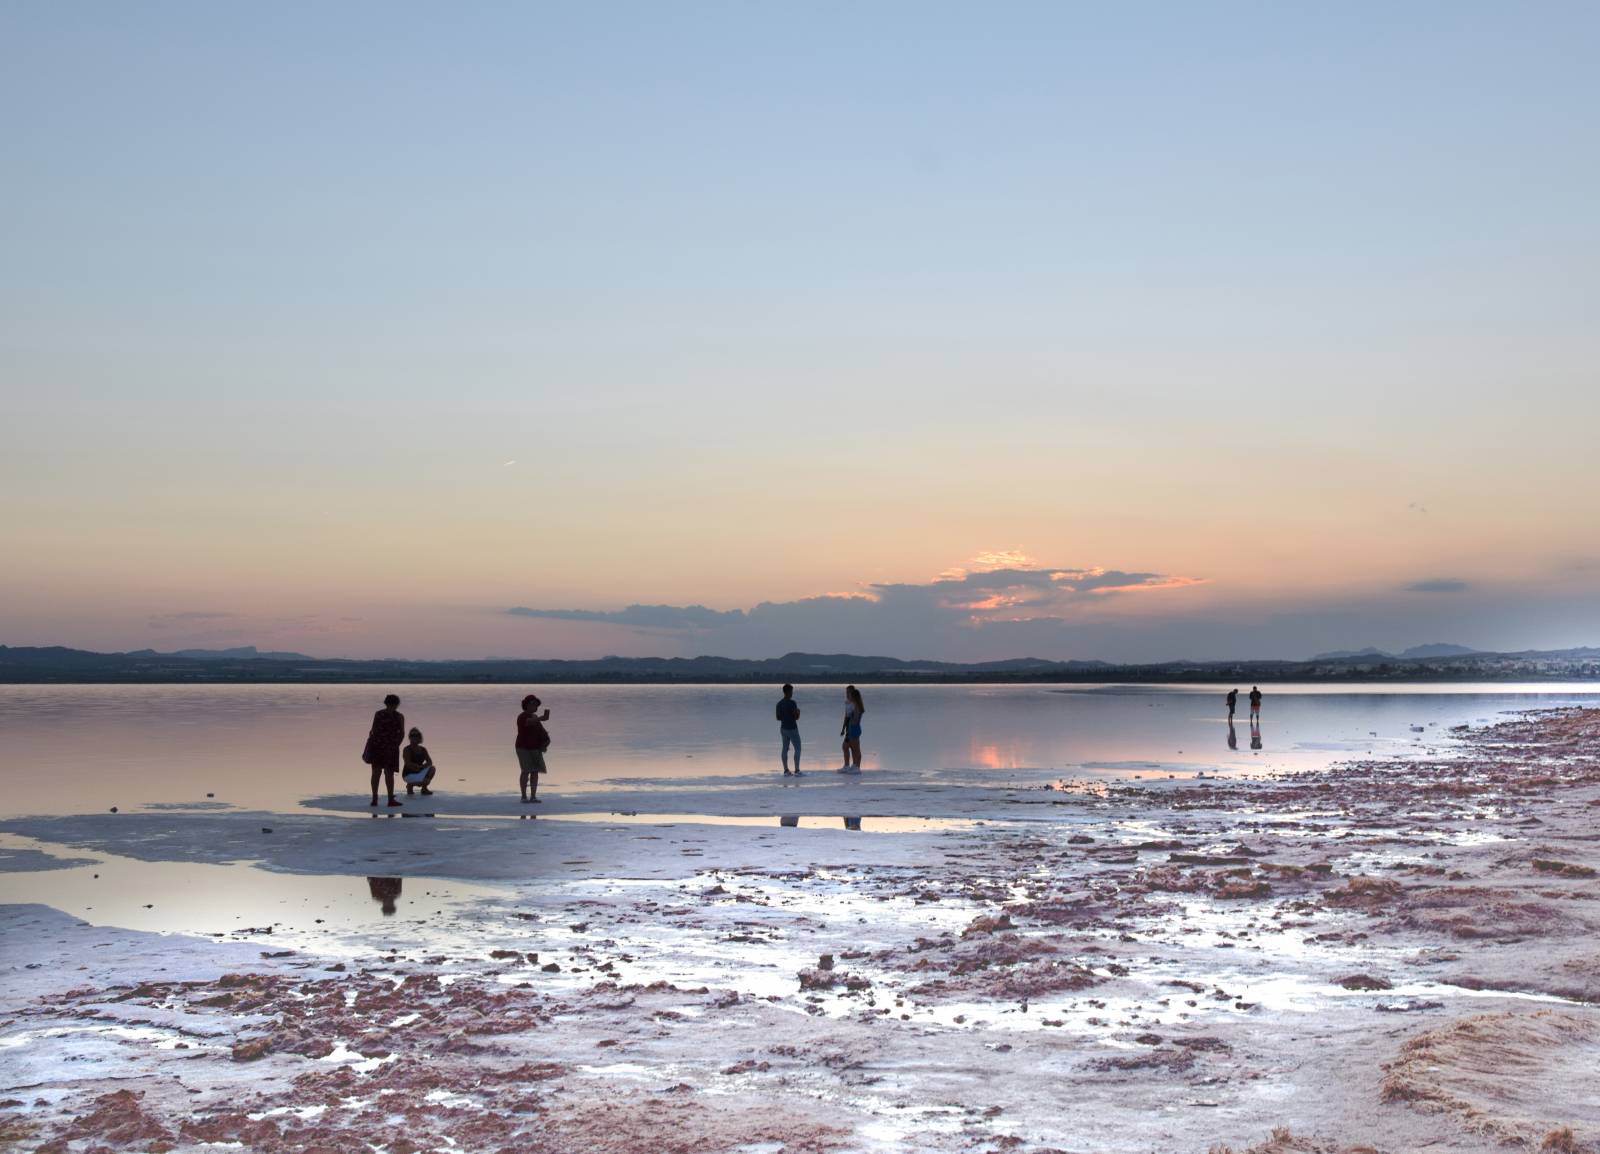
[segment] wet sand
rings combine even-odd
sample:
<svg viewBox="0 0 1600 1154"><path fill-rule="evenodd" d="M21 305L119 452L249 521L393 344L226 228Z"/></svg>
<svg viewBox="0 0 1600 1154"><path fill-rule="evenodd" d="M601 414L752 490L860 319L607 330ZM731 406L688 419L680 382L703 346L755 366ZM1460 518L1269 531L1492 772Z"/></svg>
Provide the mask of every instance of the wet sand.
<svg viewBox="0 0 1600 1154"><path fill-rule="evenodd" d="M708 798L687 787L551 800L532 822L514 806L440 796L407 818L353 816L349 802L322 798L297 815L198 809L4 821L0 934L0 1141L22 1151L267 1151L759 1151L938 1150L1101 1151L1600 1150L1600 710L1546 711L1442 740L1436 751L1266 779L1158 779L1027 789L819 779L803 792L761 783L717 794L720 823L608 816L695 813ZM180 862L201 900L179 903L165 870Z"/></svg>

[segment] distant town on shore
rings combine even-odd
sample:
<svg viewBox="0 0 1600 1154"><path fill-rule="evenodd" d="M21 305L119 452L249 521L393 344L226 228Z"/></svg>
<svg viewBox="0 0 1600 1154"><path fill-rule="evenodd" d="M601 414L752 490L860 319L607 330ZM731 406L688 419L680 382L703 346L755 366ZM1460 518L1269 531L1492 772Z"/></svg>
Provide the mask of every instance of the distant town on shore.
<svg viewBox="0 0 1600 1154"><path fill-rule="evenodd" d="M1024 658L971 663L796 652L769 659L609 657L594 659L493 658L454 660L317 658L298 653L261 651L254 647L101 653L64 647L0 647L0 683L486 683L739 683L864 681L878 683L1200 683L1218 681L1551 681L1600 679L1600 647L1541 651L1487 652L1438 643L1393 654L1376 649L1322 653L1305 660L1224 660L1139 663Z"/></svg>

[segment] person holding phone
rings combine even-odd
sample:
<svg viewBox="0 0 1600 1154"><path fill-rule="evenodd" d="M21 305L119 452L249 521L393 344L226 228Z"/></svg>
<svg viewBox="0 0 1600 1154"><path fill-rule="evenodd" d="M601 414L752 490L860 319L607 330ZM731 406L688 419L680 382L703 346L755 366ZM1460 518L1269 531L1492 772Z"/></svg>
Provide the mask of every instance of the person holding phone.
<svg viewBox="0 0 1600 1154"><path fill-rule="evenodd" d="M517 735L515 748L520 770L519 782L523 804L541 802L537 795L540 774L546 773L545 756L551 741L549 733L543 723L551 717L548 707L538 714L541 699L531 693L522 700L522 710L517 719Z"/></svg>

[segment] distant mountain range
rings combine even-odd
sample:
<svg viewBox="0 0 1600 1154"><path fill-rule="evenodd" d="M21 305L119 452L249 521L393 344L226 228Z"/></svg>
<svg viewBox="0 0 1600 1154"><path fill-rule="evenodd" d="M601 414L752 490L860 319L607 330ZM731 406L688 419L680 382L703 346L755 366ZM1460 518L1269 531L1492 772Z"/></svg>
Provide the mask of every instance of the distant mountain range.
<svg viewBox="0 0 1600 1154"><path fill-rule="evenodd" d="M470 660L322 659L296 653L260 651L250 646L221 650L190 649L168 654L147 649L124 653L99 653L63 647L0 647L0 683L188 683L192 682L385 683L693 683L845 682L1136 682L1424 680L1481 680L1600 679L1600 647L1490 654L1452 644L1417 645L1397 655L1374 649L1325 653L1306 661L1232 660L1118 664L1092 660L1055 661L1033 658L971 663L911 660L888 657L794 652L768 659L607 657L589 660L490 658Z"/></svg>
<svg viewBox="0 0 1600 1154"><path fill-rule="evenodd" d="M1411 647L1397 654L1372 647L1352 651L1342 650L1320 653L1311 658L1312 662L1345 660L1350 658L1401 660L1463 656L1481 652L1468 647L1444 643L1434 643Z"/></svg>
<svg viewBox="0 0 1600 1154"><path fill-rule="evenodd" d="M219 661L261 659L266 660L307 662L316 660L310 656L290 651L259 651L254 645L221 649L182 649L169 654L161 654L151 648L129 652L126 656L144 658L175 657L206 661Z"/></svg>

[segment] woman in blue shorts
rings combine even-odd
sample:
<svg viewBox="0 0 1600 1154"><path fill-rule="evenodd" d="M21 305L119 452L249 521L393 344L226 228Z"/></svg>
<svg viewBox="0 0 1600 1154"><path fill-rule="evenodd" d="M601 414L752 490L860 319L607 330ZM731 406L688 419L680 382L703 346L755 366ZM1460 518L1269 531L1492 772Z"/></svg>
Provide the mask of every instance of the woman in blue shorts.
<svg viewBox="0 0 1600 1154"><path fill-rule="evenodd" d="M846 707L842 727L844 764L838 769L839 773L859 774L861 760L860 739L862 731L861 721L864 714L864 703L861 693L854 685L845 688Z"/></svg>

